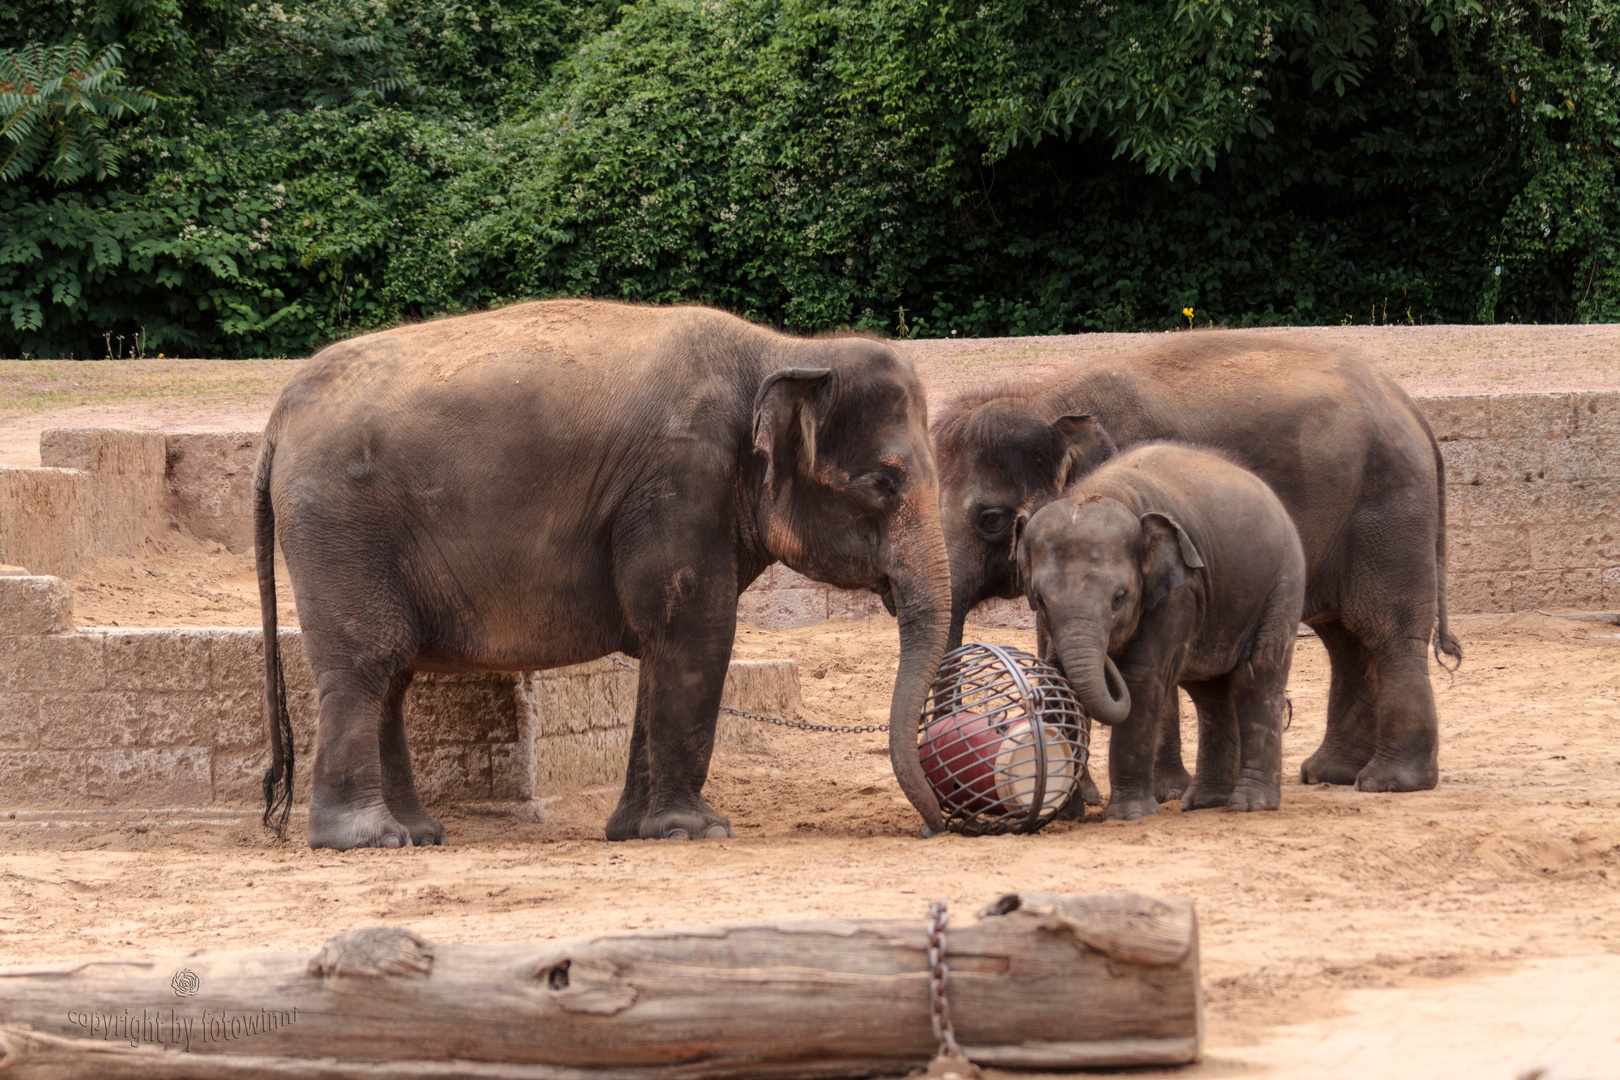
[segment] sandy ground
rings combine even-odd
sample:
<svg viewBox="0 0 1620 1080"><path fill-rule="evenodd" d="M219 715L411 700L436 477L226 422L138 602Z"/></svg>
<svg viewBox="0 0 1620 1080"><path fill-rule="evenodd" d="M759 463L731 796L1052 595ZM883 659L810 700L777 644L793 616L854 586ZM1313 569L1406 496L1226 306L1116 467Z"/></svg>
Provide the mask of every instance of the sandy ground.
<svg viewBox="0 0 1620 1080"><path fill-rule="evenodd" d="M1441 785L1433 792L1383 796L1287 783L1279 813L1167 812L1136 823L1060 823L1033 837L922 839L889 770L882 735L823 735L769 728L756 753L729 751L716 758L706 794L736 825L735 841L606 843L600 831L617 795L612 786L557 799L542 822L521 822L442 807L452 846L399 852L315 852L271 839L253 820L154 813L69 823L0 812L0 965L207 948L310 948L333 933L379 923L410 926L431 940L533 940L640 927L825 915L923 918L929 897L948 897L959 920L1004 890L1128 890L1193 897L1200 911L1208 1021L1205 1061L1175 1077L1513 1077L1531 1066L1553 1065L1552 1077L1620 1077L1620 699L1620 625L1523 612L1456 620L1468 656L1456 675L1433 672L1442 725ZM61 389L62 373L0 369L0 463L26 458L27 431L63 423L253 427L295 361L255 362L256 368L188 360L153 375L132 363L75 365L107 372L97 387ZM1313 332L1378 344L1412 390L1567 389L1620 385L1620 328L1360 328ZM259 613L249 558L179 540L142 560L102 560L74 579L79 623L256 625ZM892 619L781 631L741 628L738 656L796 658L810 720L884 719L898 648ZM969 378L1043 368L1105 341L1085 338L908 344L936 395ZM1302 638L1291 684L1296 719L1285 737L1285 780L1321 739L1327 682L1324 652ZM969 638L1030 647L1026 633L977 628Z"/></svg>

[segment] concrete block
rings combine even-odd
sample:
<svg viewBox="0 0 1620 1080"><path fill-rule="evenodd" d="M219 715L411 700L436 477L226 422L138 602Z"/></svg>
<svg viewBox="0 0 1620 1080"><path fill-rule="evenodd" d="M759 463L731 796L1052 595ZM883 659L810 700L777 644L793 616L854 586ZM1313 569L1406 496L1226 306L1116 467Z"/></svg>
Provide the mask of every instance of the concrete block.
<svg viewBox="0 0 1620 1080"><path fill-rule="evenodd" d="M1569 484L1569 502L1565 520L1576 522L1597 519L1620 517L1620 480L1580 480Z"/></svg>
<svg viewBox="0 0 1620 1080"><path fill-rule="evenodd" d="M27 749L37 747L40 726L38 700L37 695L29 693L0 694L0 750ZM4 799L3 790L0 790L0 802Z"/></svg>
<svg viewBox="0 0 1620 1080"><path fill-rule="evenodd" d="M37 574L69 577L94 554L92 523L94 496L91 476L83 471L54 468L24 468L0 466L0 562L29 567Z"/></svg>
<svg viewBox="0 0 1620 1080"><path fill-rule="evenodd" d="M1490 437L1494 440L1566 438L1575 433L1575 393L1513 393L1490 395Z"/></svg>
<svg viewBox="0 0 1620 1080"><path fill-rule="evenodd" d="M268 729L263 691L259 687L251 690L209 691L191 696L199 717L196 726L205 744L218 748L268 747ZM300 752L313 749L313 724L301 728L295 726L294 733Z"/></svg>
<svg viewBox="0 0 1620 1080"><path fill-rule="evenodd" d="M518 742L489 744L486 748L490 759L490 798L502 800L515 800L526 801L534 797L533 746Z"/></svg>
<svg viewBox="0 0 1620 1080"><path fill-rule="evenodd" d="M259 747L235 751L215 751L212 757L212 791L215 804L239 808L261 808L263 804L263 779L271 760L267 743ZM312 786L313 753L300 752L295 756L294 779L294 805L306 806Z"/></svg>
<svg viewBox="0 0 1620 1080"><path fill-rule="evenodd" d="M1548 481L1591 481L1609 479L1620 479L1620 440L1606 436L1580 436L1572 438L1546 441L1543 471Z"/></svg>
<svg viewBox="0 0 1620 1080"><path fill-rule="evenodd" d="M0 752L0 788L9 806L60 809L186 806L208 805L212 800L210 753L205 748L186 748Z"/></svg>
<svg viewBox="0 0 1620 1080"><path fill-rule="evenodd" d="M580 673L574 667L535 673L524 682L519 698L520 705L533 717L533 727L538 738L628 726L634 719L636 676L628 671L622 677L614 670L597 670Z"/></svg>
<svg viewBox="0 0 1620 1080"><path fill-rule="evenodd" d="M421 745L511 742L518 738L518 709L515 686L522 678L519 674L493 672L463 675L427 673L416 676L407 694L404 707L406 730L412 746Z"/></svg>
<svg viewBox="0 0 1620 1080"><path fill-rule="evenodd" d="M199 432L178 431L166 433L166 507L170 522L199 539L216 541L235 554L250 550L253 545L252 518L252 479L263 434L256 432Z"/></svg>
<svg viewBox="0 0 1620 1080"><path fill-rule="evenodd" d="M982 602L969 612L967 623L993 628L1034 630L1034 613L1029 609L1027 601L1021 597L1014 599L995 598Z"/></svg>
<svg viewBox="0 0 1620 1080"><path fill-rule="evenodd" d="M147 541L167 532L167 515L164 502L165 438L162 432L112 428L54 428L43 431L40 440L41 465L81 470L91 474L93 495L91 532L94 555L130 555L142 550Z"/></svg>
<svg viewBox="0 0 1620 1080"><path fill-rule="evenodd" d="M1504 572L1483 572L1473 571L1451 574L1448 580L1449 611L1456 614L1503 612L1531 609L1542 605L1542 592L1547 586L1544 574L1538 578L1536 572L1521 570Z"/></svg>
<svg viewBox="0 0 1620 1080"><path fill-rule="evenodd" d="M1551 599L1538 606L1552 606L1593 610L1603 608L1605 601L1604 569L1594 566L1562 571L1556 591Z"/></svg>
<svg viewBox="0 0 1620 1080"><path fill-rule="evenodd" d="M206 628L133 628L98 630L104 636L108 689L198 691L209 686L211 631Z"/></svg>
<svg viewBox="0 0 1620 1080"><path fill-rule="evenodd" d="M33 691L85 692L104 689L106 681L102 635L75 633L35 637L0 635L0 692Z"/></svg>
<svg viewBox="0 0 1620 1080"><path fill-rule="evenodd" d="M622 781L631 730L626 727L544 737L536 740L534 759L535 775L533 795L537 797Z"/></svg>
<svg viewBox="0 0 1620 1080"><path fill-rule="evenodd" d="M1459 571L1494 571L1529 570L1533 568L1528 528L1519 526L1503 526L1462 530L1448 533L1448 565Z"/></svg>
<svg viewBox="0 0 1620 1080"><path fill-rule="evenodd" d="M739 601L738 620L766 629L787 629L813 625L825 621L828 616L828 590L822 586L811 588L779 589L760 594L744 593Z"/></svg>
<svg viewBox="0 0 1620 1080"><path fill-rule="evenodd" d="M39 700L40 722L39 745L42 749L67 751L143 745L142 730L146 723L145 711L151 704L151 695L99 691L90 693L42 694Z"/></svg>
<svg viewBox="0 0 1620 1080"><path fill-rule="evenodd" d="M1567 570L1608 565L1620 562L1620 520L1610 519L1602 521L1555 525L1536 525L1529 527L1532 567L1538 570Z"/></svg>
<svg viewBox="0 0 1620 1080"><path fill-rule="evenodd" d="M1505 440L1490 439L1452 442L1442 445L1446 484L1451 485L1466 484L1470 485L1533 481L1539 479L1554 479L1545 472L1546 448L1554 444L1548 440Z"/></svg>
<svg viewBox="0 0 1620 1080"><path fill-rule="evenodd" d="M732 660L720 699L723 706L790 719L797 718L801 703L800 687L796 662L792 660Z"/></svg>
<svg viewBox="0 0 1620 1080"><path fill-rule="evenodd" d="M34 635L65 633L73 629L73 596L71 588L58 577L44 575L14 576L0 576L0 633Z"/></svg>
<svg viewBox="0 0 1620 1080"><path fill-rule="evenodd" d="M827 589L827 609L829 618L845 618L855 620L863 620L888 615L880 597L874 593L854 590Z"/></svg>
<svg viewBox="0 0 1620 1080"><path fill-rule="evenodd" d="M1620 390L1577 392L1573 409L1577 436L1605 436L1611 439L1620 439Z"/></svg>
<svg viewBox="0 0 1620 1080"><path fill-rule="evenodd" d="M1466 439L1482 439L1488 437L1490 430L1490 395L1445 395L1414 399L1438 440L1444 442Z"/></svg>
<svg viewBox="0 0 1620 1080"><path fill-rule="evenodd" d="M1602 568L1603 592L1603 606L1609 610L1620 609L1620 565L1613 565Z"/></svg>
<svg viewBox="0 0 1620 1080"><path fill-rule="evenodd" d="M29 570L23 567L7 564L0 564L0 577L23 576L33 576Z"/></svg>
<svg viewBox="0 0 1620 1080"><path fill-rule="evenodd" d="M494 786L488 745L478 744L412 746L412 768L419 795L426 804L464 799L486 800L493 797Z"/></svg>
<svg viewBox="0 0 1620 1080"><path fill-rule="evenodd" d="M209 687L220 690L263 689L265 680L262 631L257 628L219 628L209 634Z"/></svg>
<svg viewBox="0 0 1620 1080"><path fill-rule="evenodd" d="M1458 486L1448 490L1448 531L1457 525L1450 520L1454 506L1461 510L1467 528L1568 521L1571 514L1571 485L1544 481L1532 481Z"/></svg>

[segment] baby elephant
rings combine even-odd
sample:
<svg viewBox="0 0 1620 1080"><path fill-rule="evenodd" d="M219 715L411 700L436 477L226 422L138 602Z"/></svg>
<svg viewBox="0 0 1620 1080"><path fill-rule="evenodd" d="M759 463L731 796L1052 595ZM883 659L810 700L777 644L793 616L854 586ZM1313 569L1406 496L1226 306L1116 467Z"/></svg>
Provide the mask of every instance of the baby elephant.
<svg viewBox="0 0 1620 1080"><path fill-rule="evenodd" d="M1136 446L1075 483L1064 495L1016 526L1017 566L1043 640L1091 717L1114 728L1109 746L1110 819L1130 820L1158 812L1154 768L1161 722L1177 723L1176 686L1184 686L1198 709L1199 735L1195 779L1181 797L1185 810L1225 805L1235 810L1276 809L1281 801L1281 736L1287 704L1285 694L1307 575L1300 540L1284 507L1264 481L1215 453L1167 442Z"/></svg>

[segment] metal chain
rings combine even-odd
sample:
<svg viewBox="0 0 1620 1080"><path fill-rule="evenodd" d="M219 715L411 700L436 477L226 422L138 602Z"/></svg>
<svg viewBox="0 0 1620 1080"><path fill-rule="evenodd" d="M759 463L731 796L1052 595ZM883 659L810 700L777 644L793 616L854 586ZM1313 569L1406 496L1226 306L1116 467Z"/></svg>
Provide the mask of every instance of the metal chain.
<svg viewBox="0 0 1620 1080"><path fill-rule="evenodd" d="M933 1033L939 1045L939 1057L959 1060L965 1057L956 1041L951 1020L947 989L949 971L945 961L946 942L945 927L948 921L948 902L944 899L930 900L928 928L929 984L930 1005Z"/></svg>
<svg viewBox="0 0 1620 1080"><path fill-rule="evenodd" d="M787 719L721 705L720 711L746 719L779 726L814 732L854 734L888 732L889 724L864 724L836 725L818 724L805 721ZM609 654L607 658L620 667L639 674L639 666L631 663L615 654Z"/></svg>

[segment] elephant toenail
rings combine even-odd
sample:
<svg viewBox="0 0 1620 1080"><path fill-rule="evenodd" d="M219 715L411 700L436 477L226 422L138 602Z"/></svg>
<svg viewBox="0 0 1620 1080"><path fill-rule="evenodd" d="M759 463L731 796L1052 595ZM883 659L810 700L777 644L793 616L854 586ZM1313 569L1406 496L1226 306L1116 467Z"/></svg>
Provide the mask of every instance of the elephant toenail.
<svg viewBox="0 0 1620 1080"><path fill-rule="evenodd" d="M725 826L721 825L712 825L705 832L705 838L712 839L725 838L729 838L731 834L729 829Z"/></svg>
<svg viewBox="0 0 1620 1080"><path fill-rule="evenodd" d="M690 833L684 828L677 827L667 831L664 835L664 839L671 840L686 840L690 839Z"/></svg>
<svg viewBox="0 0 1620 1080"><path fill-rule="evenodd" d="M398 848L402 846L401 840L398 836L392 835L387 835L382 840L382 846L386 848Z"/></svg>

